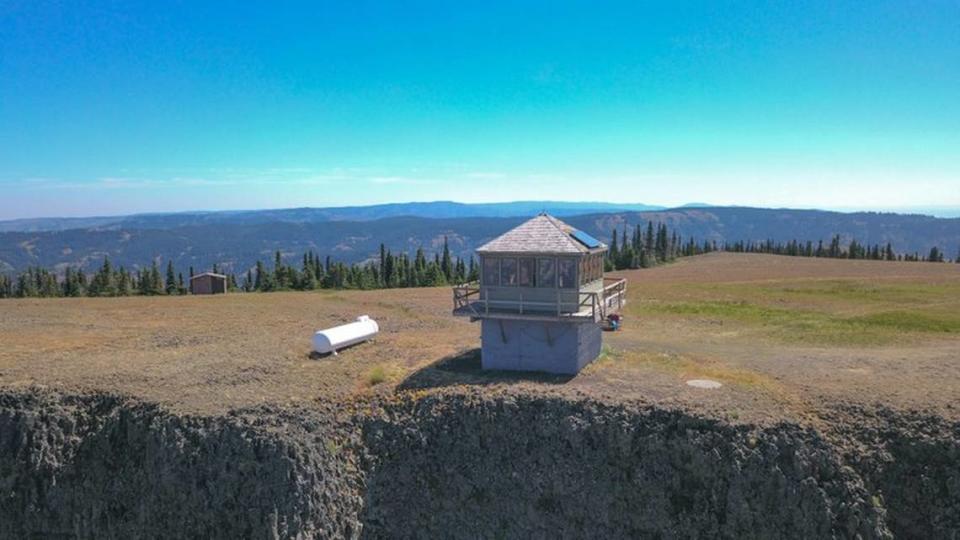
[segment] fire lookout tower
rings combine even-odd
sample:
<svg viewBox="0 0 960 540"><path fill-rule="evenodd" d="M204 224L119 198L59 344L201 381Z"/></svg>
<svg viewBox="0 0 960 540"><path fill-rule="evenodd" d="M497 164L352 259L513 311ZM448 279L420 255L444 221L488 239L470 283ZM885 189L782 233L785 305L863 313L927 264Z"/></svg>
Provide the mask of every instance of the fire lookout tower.
<svg viewBox="0 0 960 540"><path fill-rule="evenodd" d="M480 259L480 282L454 286L454 315L481 321L482 368L574 374L599 355L602 342L602 325L609 316L619 311L626 302L626 279L604 278L604 256L608 247L589 235L553 217L543 213L476 249Z"/></svg>

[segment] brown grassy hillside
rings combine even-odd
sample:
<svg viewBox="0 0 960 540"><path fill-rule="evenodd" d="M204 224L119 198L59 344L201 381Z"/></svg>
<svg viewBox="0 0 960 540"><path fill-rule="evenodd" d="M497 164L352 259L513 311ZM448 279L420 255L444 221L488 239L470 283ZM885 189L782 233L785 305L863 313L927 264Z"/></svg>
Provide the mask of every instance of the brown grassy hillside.
<svg viewBox="0 0 960 540"><path fill-rule="evenodd" d="M119 392L187 411L211 412L264 403L275 405L306 405L318 401L342 401L361 394L419 391L465 385L490 387L490 391L550 393L669 404L687 408L712 410L732 419L804 418L824 400L887 404L907 408L934 408L951 415L952 402L960 388L960 265L804 259L757 255L718 254L688 259L666 267L624 273L630 280L630 300L623 332L606 335L603 357L574 379L487 373L478 370L479 326L450 316L451 302L449 289L256 294L237 294L215 297L18 300L0 301L0 384L6 387L44 386L56 389ZM360 314L369 314L381 323L380 337L330 358L311 358L309 340L316 329L348 321ZM713 392L686 387L689 378L711 378L725 384Z"/></svg>

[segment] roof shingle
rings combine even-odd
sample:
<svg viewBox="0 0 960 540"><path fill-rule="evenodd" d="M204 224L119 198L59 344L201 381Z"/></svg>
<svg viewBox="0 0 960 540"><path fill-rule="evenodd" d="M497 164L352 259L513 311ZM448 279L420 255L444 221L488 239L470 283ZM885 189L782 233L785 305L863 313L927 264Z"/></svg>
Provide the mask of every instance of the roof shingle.
<svg viewBox="0 0 960 540"><path fill-rule="evenodd" d="M606 246L602 244L596 250L591 250L570 236L576 229L558 219L544 213L533 218L478 248L477 253L522 253L526 252L537 253L578 254L605 250Z"/></svg>

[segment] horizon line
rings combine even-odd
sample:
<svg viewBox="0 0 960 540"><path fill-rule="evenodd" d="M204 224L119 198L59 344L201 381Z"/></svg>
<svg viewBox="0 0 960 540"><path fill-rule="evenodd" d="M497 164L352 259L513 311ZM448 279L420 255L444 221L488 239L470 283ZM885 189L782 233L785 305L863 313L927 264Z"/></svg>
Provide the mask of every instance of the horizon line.
<svg viewBox="0 0 960 540"><path fill-rule="evenodd" d="M673 206L638 202L625 202L621 203L592 200L542 200L528 199L501 201L467 202L444 199L436 200L416 200L363 204L349 204L333 206L305 206L242 208L200 209L136 212L130 213L68 216L62 215L46 215L12 218L0 218L0 223L8 223L39 220L64 220L111 219L150 216L232 213L302 210L330 210L353 209L419 204L454 204L470 207L493 205L532 204L551 204L594 205L611 207L611 211L655 212L715 208L728 208L830 212L843 214L870 213L929 216L938 219L960 219L960 206L942 205L901 206L895 207L869 206L860 207L854 206L816 207L766 206L729 204L689 203ZM633 210L626 207L646 206L649 209ZM936 210L947 211L947 215L931 213Z"/></svg>

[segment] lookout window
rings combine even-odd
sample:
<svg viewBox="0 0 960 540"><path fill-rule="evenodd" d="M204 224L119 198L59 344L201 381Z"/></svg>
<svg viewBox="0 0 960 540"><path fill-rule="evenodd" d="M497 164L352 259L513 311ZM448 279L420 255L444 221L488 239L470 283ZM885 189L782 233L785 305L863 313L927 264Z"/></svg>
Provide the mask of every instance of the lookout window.
<svg viewBox="0 0 960 540"><path fill-rule="evenodd" d="M576 288L576 274L577 262L572 259L560 259L558 267L559 283L559 288L569 289Z"/></svg>
<svg viewBox="0 0 960 540"><path fill-rule="evenodd" d="M499 258L485 257L483 260L483 264L482 271L483 285L488 286L497 286L499 283Z"/></svg>
<svg viewBox="0 0 960 540"><path fill-rule="evenodd" d="M500 263L500 286L516 286L518 277L517 266L517 259L513 258L503 258Z"/></svg>
<svg viewBox="0 0 960 540"><path fill-rule="evenodd" d="M537 286L543 288L556 288L556 264L555 259L549 258L539 258L538 263Z"/></svg>
<svg viewBox="0 0 960 540"><path fill-rule="evenodd" d="M519 258L519 285L522 287L535 287L536 259L532 258Z"/></svg>

